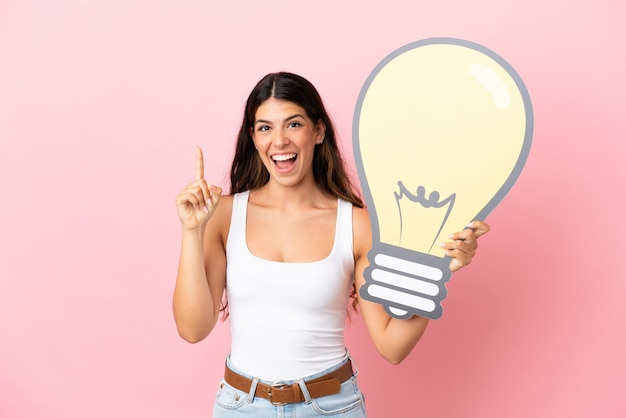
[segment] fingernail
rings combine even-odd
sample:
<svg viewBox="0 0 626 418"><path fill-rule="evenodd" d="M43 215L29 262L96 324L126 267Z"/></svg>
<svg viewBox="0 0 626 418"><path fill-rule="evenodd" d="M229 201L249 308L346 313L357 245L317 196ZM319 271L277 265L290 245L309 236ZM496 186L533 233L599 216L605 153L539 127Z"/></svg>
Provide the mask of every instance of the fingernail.
<svg viewBox="0 0 626 418"><path fill-rule="evenodd" d="M208 207L207 206L203 206L202 210L204 211L202 212L208 213L209 211Z"/></svg>
<svg viewBox="0 0 626 418"><path fill-rule="evenodd" d="M446 244L444 243L439 243L439 245L438 243L439 247L445 247Z"/></svg>

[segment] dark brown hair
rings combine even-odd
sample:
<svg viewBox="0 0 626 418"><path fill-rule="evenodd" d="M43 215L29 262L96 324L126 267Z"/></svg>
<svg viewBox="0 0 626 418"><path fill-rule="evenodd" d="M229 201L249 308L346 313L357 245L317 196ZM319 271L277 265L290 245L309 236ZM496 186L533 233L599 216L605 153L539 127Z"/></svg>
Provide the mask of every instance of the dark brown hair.
<svg viewBox="0 0 626 418"><path fill-rule="evenodd" d="M269 99L273 98L287 101L297 104L305 110L309 118L315 123L321 120L326 127L324 141L315 147L313 159L313 172L316 183L320 189L332 196L346 200L358 207L364 207L361 199L354 191L350 180L345 171L344 162L338 147L332 122L315 87L306 79L298 75L285 72L270 73L262 78L253 89L248 98L237 140L234 158L231 168L231 194L237 193L261 187L269 181L269 175L254 146L250 131L254 124L256 112L259 106Z"/></svg>

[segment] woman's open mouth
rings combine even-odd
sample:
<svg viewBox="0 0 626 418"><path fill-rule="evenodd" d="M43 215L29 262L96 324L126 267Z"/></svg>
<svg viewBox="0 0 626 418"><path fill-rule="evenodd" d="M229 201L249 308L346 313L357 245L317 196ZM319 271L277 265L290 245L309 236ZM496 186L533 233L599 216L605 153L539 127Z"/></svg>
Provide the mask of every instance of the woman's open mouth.
<svg viewBox="0 0 626 418"><path fill-rule="evenodd" d="M279 170L286 170L292 167L297 159L297 154L293 153L283 154L273 155L271 158L275 165Z"/></svg>

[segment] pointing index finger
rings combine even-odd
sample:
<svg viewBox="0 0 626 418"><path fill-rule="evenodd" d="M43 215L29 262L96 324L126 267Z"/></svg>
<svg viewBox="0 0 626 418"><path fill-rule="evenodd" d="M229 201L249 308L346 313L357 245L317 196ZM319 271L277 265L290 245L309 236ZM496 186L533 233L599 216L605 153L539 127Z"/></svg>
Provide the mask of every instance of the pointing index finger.
<svg viewBox="0 0 626 418"><path fill-rule="evenodd" d="M203 154L201 148L198 146L196 146L196 163L195 176L195 180L200 180L204 178L204 167Z"/></svg>

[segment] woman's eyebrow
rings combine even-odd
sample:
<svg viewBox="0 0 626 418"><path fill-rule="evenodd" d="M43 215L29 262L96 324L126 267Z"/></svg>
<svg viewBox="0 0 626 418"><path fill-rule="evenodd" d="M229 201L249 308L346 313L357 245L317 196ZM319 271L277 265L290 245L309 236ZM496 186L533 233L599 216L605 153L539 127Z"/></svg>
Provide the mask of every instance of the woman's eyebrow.
<svg viewBox="0 0 626 418"><path fill-rule="evenodd" d="M283 122L286 122L299 117L304 118L304 116L300 114L295 114L286 118ZM263 119L259 119L255 121L255 125L259 123L271 124L271 122L267 120Z"/></svg>
<svg viewBox="0 0 626 418"><path fill-rule="evenodd" d="M288 121L292 119L297 118L299 117L304 118L304 116L300 114L295 114L285 119L285 121Z"/></svg>

